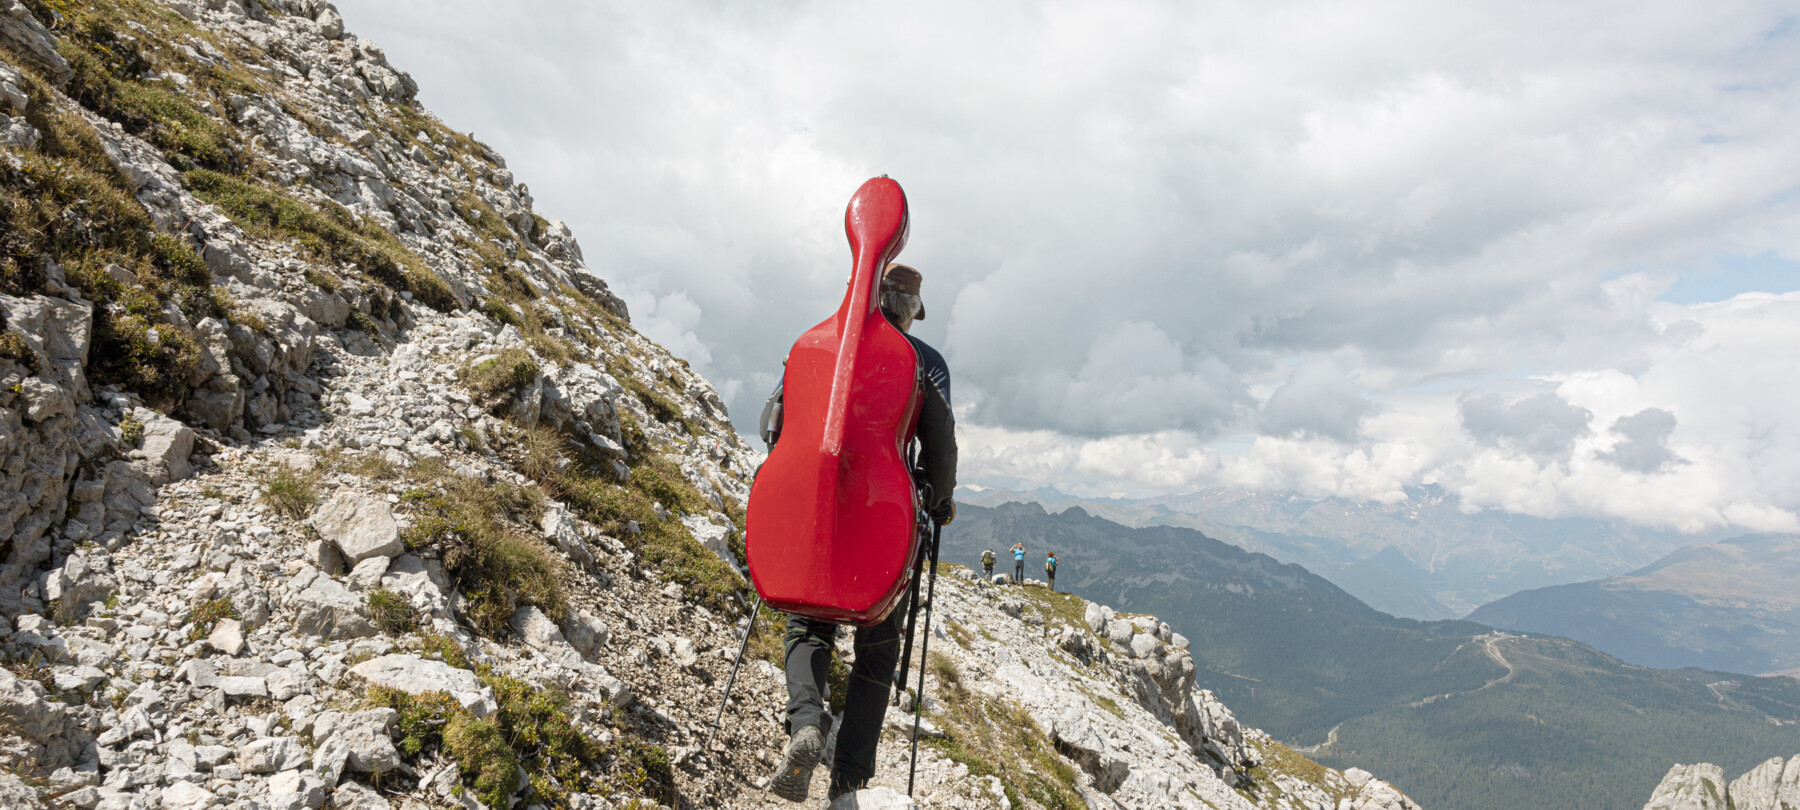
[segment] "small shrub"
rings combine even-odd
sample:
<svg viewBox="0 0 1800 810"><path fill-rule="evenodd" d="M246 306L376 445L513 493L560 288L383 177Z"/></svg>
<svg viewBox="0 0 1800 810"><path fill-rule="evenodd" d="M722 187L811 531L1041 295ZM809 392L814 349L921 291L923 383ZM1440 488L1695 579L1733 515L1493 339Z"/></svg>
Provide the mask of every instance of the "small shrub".
<svg viewBox="0 0 1800 810"><path fill-rule="evenodd" d="M39 360L35 352L31 349L20 332L8 330L0 333L0 358L13 360L33 375L37 374L40 370Z"/></svg>
<svg viewBox="0 0 1800 810"><path fill-rule="evenodd" d="M137 447L141 444L145 428L144 423L128 415L120 421L119 426L122 440L130 447Z"/></svg>
<svg viewBox="0 0 1800 810"><path fill-rule="evenodd" d="M454 715L464 711L455 698L444 692L425 692L415 695L389 687L373 686L367 692L365 703L369 708L391 708L398 712L398 748L409 757L427 755L442 748L444 729Z"/></svg>
<svg viewBox="0 0 1800 810"><path fill-rule="evenodd" d="M240 618L230 598L220 598L201 603L190 610L187 621L192 627L188 635L188 641L195 642L205 639L210 635L220 620L228 618Z"/></svg>
<svg viewBox="0 0 1800 810"><path fill-rule="evenodd" d="M380 630L390 635L403 635L416 629L418 622L417 612L408 600L403 596L385 588L378 588L368 592L367 601L371 619Z"/></svg>
<svg viewBox="0 0 1800 810"><path fill-rule="evenodd" d="M304 519L319 499L316 484L316 475L309 473L300 473L284 465L278 465L273 473L264 479L260 499L279 514L294 520Z"/></svg>
<svg viewBox="0 0 1800 810"><path fill-rule="evenodd" d="M505 740L499 723L489 719L479 719L468 713L459 713L452 716L443 733L444 746L447 752L459 765L463 778L472 785L478 798L490 807L505 807L521 785L518 758Z"/></svg>

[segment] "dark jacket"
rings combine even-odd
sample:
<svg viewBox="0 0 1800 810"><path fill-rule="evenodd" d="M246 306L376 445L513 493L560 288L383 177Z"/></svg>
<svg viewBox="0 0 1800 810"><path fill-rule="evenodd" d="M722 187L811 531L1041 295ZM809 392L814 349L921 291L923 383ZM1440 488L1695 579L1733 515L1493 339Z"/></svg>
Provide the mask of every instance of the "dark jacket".
<svg viewBox="0 0 1800 810"><path fill-rule="evenodd" d="M915 438L918 443L916 478L929 486L929 498L925 508L933 519L941 524L951 516L958 454L954 432L954 418L950 399L951 381L947 365L941 354L920 339L910 334L906 336L915 349L920 365L923 401ZM762 439L771 449L779 438L782 418L782 385L778 382L762 413L759 426Z"/></svg>

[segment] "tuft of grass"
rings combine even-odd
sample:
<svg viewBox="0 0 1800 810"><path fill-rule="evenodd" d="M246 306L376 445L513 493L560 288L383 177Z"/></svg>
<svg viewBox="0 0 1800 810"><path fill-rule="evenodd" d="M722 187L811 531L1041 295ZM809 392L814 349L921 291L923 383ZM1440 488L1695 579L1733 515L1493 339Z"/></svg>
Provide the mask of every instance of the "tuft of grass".
<svg viewBox="0 0 1800 810"><path fill-rule="evenodd" d="M455 639L437 632L422 633L420 640L420 651L426 655L435 657L456 668L469 669L470 663L463 648Z"/></svg>
<svg viewBox="0 0 1800 810"><path fill-rule="evenodd" d="M951 699L959 699L965 692L960 670L950 658L940 653L932 653L929 662L929 673L932 679L943 689L948 690L951 694Z"/></svg>
<svg viewBox="0 0 1800 810"><path fill-rule="evenodd" d="M1079 791L1080 779L1076 769L1060 756L1049 739L1022 707L1006 699L983 699L967 691L944 701L947 710L938 716L947 736L924 741L950 760L964 764L974 777L996 776L1002 781L1012 806L1025 806L1020 793L1039 806L1056 810L1084 810L1087 806Z"/></svg>
<svg viewBox="0 0 1800 810"><path fill-rule="evenodd" d="M192 625L187 637L188 641L195 642L205 639L210 635L220 620L231 618L240 618L230 598L220 598L200 603L190 610L186 622Z"/></svg>
<svg viewBox="0 0 1800 810"><path fill-rule="evenodd" d="M390 635L403 635L416 629L418 625L418 615L410 601L400 594L385 588L377 588L367 593L367 602L371 619L380 630Z"/></svg>
<svg viewBox="0 0 1800 810"><path fill-rule="evenodd" d="M539 366L524 349L510 348L502 351L499 355L462 370L459 376L462 383L481 404L491 410L501 409L509 401L511 393L535 380L540 372Z"/></svg>
<svg viewBox="0 0 1800 810"><path fill-rule="evenodd" d="M531 488L487 484L478 480L446 473L436 484L442 492L422 488L410 491L403 498L418 509L414 525L407 530L406 541L410 548L435 548L445 565L445 571L468 598L465 616L478 631L493 638L507 635L512 614L522 605L535 605L556 620L568 611L562 561L536 537L519 527L535 522L547 504L542 491Z"/></svg>
<svg viewBox="0 0 1800 810"><path fill-rule="evenodd" d="M319 500L316 474L298 472L285 465L279 465L263 479L260 498L277 513L293 520L303 520Z"/></svg>

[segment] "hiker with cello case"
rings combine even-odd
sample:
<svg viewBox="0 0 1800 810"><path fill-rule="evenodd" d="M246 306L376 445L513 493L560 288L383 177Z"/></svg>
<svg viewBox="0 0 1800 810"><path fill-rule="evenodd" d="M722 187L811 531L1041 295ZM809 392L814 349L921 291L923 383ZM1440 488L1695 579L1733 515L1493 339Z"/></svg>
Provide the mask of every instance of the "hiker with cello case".
<svg viewBox="0 0 1800 810"><path fill-rule="evenodd" d="M853 273L838 312L800 336L785 361L783 378L764 413L762 429L771 451L753 482L746 517L746 559L760 601L789 614L784 642L789 740L767 788L788 801L803 802L831 731L825 682L838 626L855 626L855 656L830 771L829 800L862 788L874 774L876 749L892 686L905 684L918 610L921 575L929 571L924 642L929 643L930 598L934 589L939 532L954 516L956 451L948 369L940 353L907 332L926 313L918 294L922 278L916 269L892 262L906 242L909 220L905 196L898 184L884 176L864 182L847 207L845 226L853 256Z"/></svg>

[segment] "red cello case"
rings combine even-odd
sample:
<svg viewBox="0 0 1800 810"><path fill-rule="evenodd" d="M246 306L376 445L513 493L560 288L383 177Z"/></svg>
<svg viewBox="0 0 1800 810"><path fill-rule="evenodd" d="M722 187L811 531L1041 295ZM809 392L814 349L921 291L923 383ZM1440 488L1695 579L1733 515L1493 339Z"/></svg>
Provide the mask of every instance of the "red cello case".
<svg viewBox="0 0 1800 810"><path fill-rule="evenodd" d="M910 221L904 192L895 181L882 176L865 182L849 202L844 223L855 263L848 290L836 314L804 333L789 352L783 379L784 431L753 483L747 508L746 553L752 581L765 602L781 611L834 622L873 625L885 619L906 590L919 543L917 524L919 497L903 454L920 410L919 363L911 342L878 311L882 271L905 245Z"/></svg>

